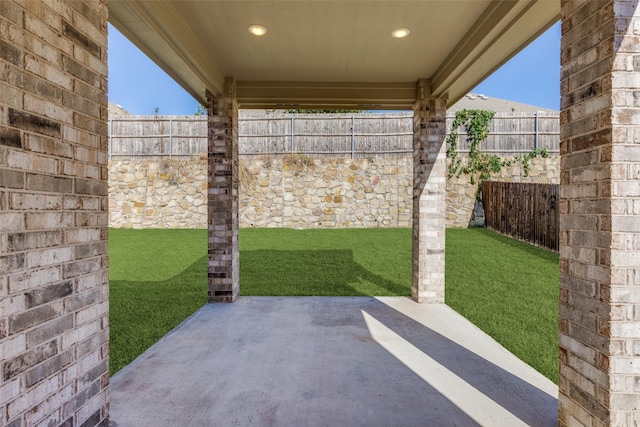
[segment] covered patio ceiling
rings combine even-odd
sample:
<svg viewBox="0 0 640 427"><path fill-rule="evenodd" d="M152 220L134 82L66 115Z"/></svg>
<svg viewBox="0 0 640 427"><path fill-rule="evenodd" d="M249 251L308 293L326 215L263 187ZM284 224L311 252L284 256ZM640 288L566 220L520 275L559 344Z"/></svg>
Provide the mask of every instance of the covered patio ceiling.
<svg viewBox="0 0 640 427"><path fill-rule="evenodd" d="M326 108L411 109L416 99L418 79L426 79L429 96L448 99L451 105L559 19L560 0L334 1L325 0L271 1L134 1L112 0L109 4L109 21L198 100L204 104L206 89L215 94L222 94L225 77L235 77L238 104L242 108ZM260 37L250 34L247 29L252 23L266 27L267 33ZM398 39L391 37L392 30L400 27L411 29L410 36Z"/></svg>

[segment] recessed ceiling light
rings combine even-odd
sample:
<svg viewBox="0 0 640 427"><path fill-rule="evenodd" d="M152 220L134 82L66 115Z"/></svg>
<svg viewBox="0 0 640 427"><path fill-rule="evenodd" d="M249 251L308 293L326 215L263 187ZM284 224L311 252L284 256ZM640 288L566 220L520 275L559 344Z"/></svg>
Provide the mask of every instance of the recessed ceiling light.
<svg viewBox="0 0 640 427"><path fill-rule="evenodd" d="M395 38L402 38L406 37L410 35L410 30L407 28L396 28L398 29L394 29L391 33L391 36Z"/></svg>
<svg viewBox="0 0 640 427"><path fill-rule="evenodd" d="M256 24L254 24L248 27L248 31L252 34L258 36L263 36L267 31L266 27Z"/></svg>

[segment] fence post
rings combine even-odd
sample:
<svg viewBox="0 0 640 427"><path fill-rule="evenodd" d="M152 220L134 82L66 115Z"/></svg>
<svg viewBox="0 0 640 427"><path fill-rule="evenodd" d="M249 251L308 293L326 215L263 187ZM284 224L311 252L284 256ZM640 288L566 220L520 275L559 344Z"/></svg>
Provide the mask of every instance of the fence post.
<svg viewBox="0 0 640 427"><path fill-rule="evenodd" d="M112 158L112 136L113 132L112 131L112 127L113 119L111 118L109 118L109 130L108 128L109 136L109 144L108 149L109 159L111 162Z"/></svg>
<svg viewBox="0 0 640 427"><path fill-rule="evenodd" d="M539 116L537 111L535 112L534 131L535 132L534 139L534 149L538 149L539 143Z"/></svg>
<svg viewBox="0 0 640 427"><path fill-rule="evenodd" d="M294 151L294 116L292 113L291 120L291 133L290 152L293 153Z"/></svg>
<svg viewBox="0 0 640 427"><path fill-rule="evenodd" d="M171 160L172 156L172 118L170 118L169 121L169 157Z"/></svg>
<svg viewBox="0 0 640 427"><path fill-rule="evenodd" d="M355 126L355 117L354 113L352 113L351 128L351 159L355 158L354 157L355 145L355 136L354 132Z"/></svg>

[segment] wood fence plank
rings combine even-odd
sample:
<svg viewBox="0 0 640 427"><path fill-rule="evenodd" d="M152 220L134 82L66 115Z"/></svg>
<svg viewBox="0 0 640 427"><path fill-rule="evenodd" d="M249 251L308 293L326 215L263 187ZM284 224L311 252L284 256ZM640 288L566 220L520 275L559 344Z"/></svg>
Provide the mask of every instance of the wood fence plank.
<svg viewBox="0 0 640 427"><path fill-rule="evenodd" d="M275 112L259 116L239 115L239 154L279 154L297 152L320 157L343 157L351 154L352 138L355 148L353 155L357 157L386 157L410 154L413 148L413 119L411 115L394 113L381 114L371 113L314 115L302 114L288 114ZM192 156L206 151L206 117L178 116L127 116L110 118L109 131L110 152L112 156ZM517 154L529 152L536 143L535 113L497 113L491 121L489 135L482 145L483 150L504 157L512 157ZM538 119L537 139L539 147L548 149L552 153L559 153L559 113L539 113ZM459 138L459 151L463 152L468 149L467 135L461 127ZM446 117L448 132L455 116L450 114ZM293 132L293 151L291 142Z"/></svg>
<svg viewBox="0 0 640 427"><path fill-rule="evenodd" d="M559 185L553 184L512 183L508 182L484 181L482 190L486 227L507 236L555 251L559 251L559 211L558 207L559 193Z"/></svg>

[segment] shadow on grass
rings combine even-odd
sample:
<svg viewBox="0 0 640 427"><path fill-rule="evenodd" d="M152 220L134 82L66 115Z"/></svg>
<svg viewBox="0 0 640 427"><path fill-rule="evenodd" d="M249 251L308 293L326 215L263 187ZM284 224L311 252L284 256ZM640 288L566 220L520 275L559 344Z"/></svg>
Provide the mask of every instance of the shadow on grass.
<svg viewBox="0 0 640 427"><path fill-rule="evenodd" d="M410 294L410 284L404 285L386 279L369 271L356 262L351 250L296 250L290 251L260 250L241 252L241 270L240 277L241 295L266 296L342 296L395 295L404 296ZM207 301L207 256L203 256L178 275L163 281L144 281L110 280L110 305L111 375L132 361L154 343L192 314Z"/></svg>
<svg viewBox="0 0 640 427"><path fill-rule="evenodd" d="M142 281L110 280L110 373L114 373L132 361L154 343L207 302L207 256L203 256L178 275L163 281Z"/></svg>
<svg viewBox="0 0 640 427"><path fill-rule="evenodd" d="M387 279L366 269L356 261L351 250L260 250L256 251L242 251L240 255L240 277L241 295L288 296L406 296L410 295L410 284L401 284Z"/></svg>

